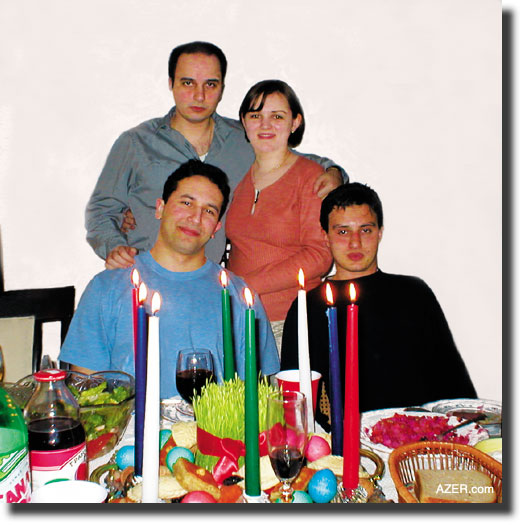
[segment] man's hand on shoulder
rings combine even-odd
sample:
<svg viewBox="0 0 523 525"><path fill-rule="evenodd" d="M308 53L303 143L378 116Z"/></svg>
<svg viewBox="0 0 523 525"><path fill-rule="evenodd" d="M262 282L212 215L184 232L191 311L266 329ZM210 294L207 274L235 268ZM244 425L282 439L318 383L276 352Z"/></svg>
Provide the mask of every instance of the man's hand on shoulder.
<svg viewBox="0 0 523 525"><path fill-rule="evenodd" d="M124 233L128 233L130 230L134 230L136 226L136 221L132 212L129 208L124 213L123 219L121 227L121 231Z"/></svg>
<svg viewBox="0 0 523 525"><path fill-rule="evenodd" d="M340 186L343 182L343 178L341 172L335 167L330 167L318 177L314 185L313 190L318 196L318 197L323 199L325 197L333 190Z"/></svg>
<svg viewBox="0 0 523 525"><path fill-rule="evenodd" d="M127 246L118 246L112 250L107 257L105 263L105 267L110 270L115 269L124 269L129 267L133 265L135 261L134 258L138 251L136 248Z"/></svg>

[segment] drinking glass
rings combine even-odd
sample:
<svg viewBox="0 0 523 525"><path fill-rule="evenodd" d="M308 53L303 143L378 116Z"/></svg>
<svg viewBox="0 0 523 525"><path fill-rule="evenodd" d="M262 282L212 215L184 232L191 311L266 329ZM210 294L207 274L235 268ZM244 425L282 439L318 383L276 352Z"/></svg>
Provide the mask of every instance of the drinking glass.
<svg viewBox="0 0 523 525"><path fill-rule="evenodd" d="M272 467L277 477L282 483L281 495L284 502L290 502L293 490L291 484L298 475L302 467L307 439L306 399L303 393L296 391L283 391L274 397L269 395L267 407L268 450Z"/></svg>
<svg viewBox="0 0 523 525"><path fill-rule="evenodd" d="M180 407L182 413L187 413L194 414L191 406L193 397L200 394L207 381L211 382L215 381L212 353L206 349L196 348L194 349L181 350L178 355L176 370L176 384L178 392L188 405Z"/></svg>

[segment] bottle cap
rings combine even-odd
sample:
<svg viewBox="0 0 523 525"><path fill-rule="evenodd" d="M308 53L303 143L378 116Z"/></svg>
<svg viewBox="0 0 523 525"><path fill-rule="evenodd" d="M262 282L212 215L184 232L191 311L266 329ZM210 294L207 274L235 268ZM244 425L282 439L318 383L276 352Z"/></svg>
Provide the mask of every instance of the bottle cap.
<svg viewBox="0 0 523 525"><path fill-rule="evenodd" d="M33 374L33 376L37 381L42 382L51 382L65 379L67 375L67 371L58 369L44 369L46 370L41 370Z"/></svg>

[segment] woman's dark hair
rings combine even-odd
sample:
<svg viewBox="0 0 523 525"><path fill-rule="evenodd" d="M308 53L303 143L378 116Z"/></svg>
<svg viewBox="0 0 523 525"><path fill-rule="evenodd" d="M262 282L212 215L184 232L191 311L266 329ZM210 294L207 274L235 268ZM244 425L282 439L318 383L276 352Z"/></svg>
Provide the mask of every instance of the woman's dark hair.
<svg viewBox="0 0 523 525"><path fill-rule="evenodd" d="M164 186L162 198L166 204L170 196L177 188L179 181L192 176L201 176L206 178L217 186L223 195L223 201L219 215L219 220L223 215L227 207L229 201L230 189L227 176L221 169L213 165L205 163L195 159L191 159L183 164L169 176Z"/></svg>
<svg viewBox="0 0 523 525"><path fill-rule="evenodd" d="M305 118L301 104L294 90L286 83L280 80L265 80L257 83L250 88L241 104L239 112L240 120L242 120L248 112L259 111L263 108L267 96L274 93L280 93L286 98L292 113L292 118L294 119L301 114L301 123L295 131L289 136L288 145L293 148L298 146L302 140L305 128ZM257 101L261 97L257 107L254 106Z"/></svg>
<svg viewBox="0 0 523 525"><path fill-rule="evenodd" d="M329 193L322 202L320 216L320 222L324 231L328 233L329 223L328 219L331 212L334 208L345 208L354 205L358 205L367 204L376 216L378 229L383 226L383 213L382 204L378 195L373 189L366 185L357 182L344 184Z"/></svg>
<svg viewBox="0 0 523 525"><path fill-rule="evenodd" d="M181 54L192 54L201 53L210 56L216 56L220 64L222 79L222 84L224 84L227 70L227 61L225 56L221 49L212 43L200 41L195 41L189 43L183 44L173 49L170 55L168 66L168 71L169 77L173 83L174 81L175 71L178 60Z"/></svg>

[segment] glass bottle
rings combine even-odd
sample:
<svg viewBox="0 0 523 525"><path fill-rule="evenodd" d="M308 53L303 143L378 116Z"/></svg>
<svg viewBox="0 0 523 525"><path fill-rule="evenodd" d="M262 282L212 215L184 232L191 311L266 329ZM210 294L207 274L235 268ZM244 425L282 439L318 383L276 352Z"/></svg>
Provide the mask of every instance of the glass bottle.
<svg viewBox="0 0 523 525"><path fill-rule="evenodd" d="M49 482L61 480L87 480L87 471L85 433L79 417L79 407L73 395L64 382L68 371L55 369L37 371L33 376L37 383L36 389L25 408L24 415L28 430L32 487L33 491Z"/></svg>
<svg viewBox="0 0 523 525"><path fill-rule="evenodd" d="M28 433L21 411L4 389L0 387L0 503L23 503L29 501L31 492L31 481L29 464Z"/></svg>

